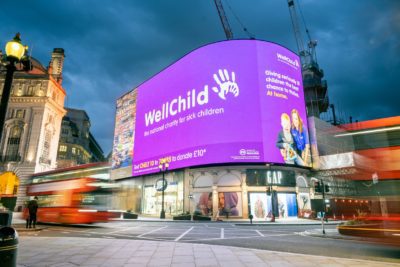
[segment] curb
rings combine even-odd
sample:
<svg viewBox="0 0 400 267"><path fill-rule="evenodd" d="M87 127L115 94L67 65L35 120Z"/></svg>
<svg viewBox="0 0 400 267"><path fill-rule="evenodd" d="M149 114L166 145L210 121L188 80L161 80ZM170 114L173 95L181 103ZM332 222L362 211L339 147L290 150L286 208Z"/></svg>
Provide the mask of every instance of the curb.
<svg viewBox="0 0 400 267"><path fill-rule="evenodd" d="M42 230L46 228L28 228L28 229L24 227L12 227L18 232L37 232Z"/></svg>
<svg viewBox="0 0 400 267"><path fill-rule="evenodd" d="M336 235L325 234L325 235L321 233L315 233L307 231L304 231L305 234L309 236L324 238L342 239L353 240L358 240L357 238L353 238L348 236Z"/></svg>
<svg viewBox="0 0 400 267"><path fill-rule="evenodd" d="M310 225L319 225L320 227L321 223L319 222L313 222L291 223L273 222L268 222L264 223L264 222L262 223L252 223L254 224L246 223L234 223L235 225L240 226L273 226L277 225L282 226L293 226ZM324 223L324 225L338 225L342 222L327 222L329 223Z"/></svg>

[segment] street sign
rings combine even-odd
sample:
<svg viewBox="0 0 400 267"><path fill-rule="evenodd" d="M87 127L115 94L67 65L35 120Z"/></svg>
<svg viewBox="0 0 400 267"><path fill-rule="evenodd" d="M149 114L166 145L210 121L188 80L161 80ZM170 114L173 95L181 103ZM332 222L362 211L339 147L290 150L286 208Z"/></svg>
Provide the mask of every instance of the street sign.
<svg viewBox="0 0 400 267"><path fill-rule="evenodd" d="M163 183L163 179L161 178L157 180L155 184L155 189L158 191L164 191L167 187L168 183L167 180L164 179L164 185Z"/></svg>

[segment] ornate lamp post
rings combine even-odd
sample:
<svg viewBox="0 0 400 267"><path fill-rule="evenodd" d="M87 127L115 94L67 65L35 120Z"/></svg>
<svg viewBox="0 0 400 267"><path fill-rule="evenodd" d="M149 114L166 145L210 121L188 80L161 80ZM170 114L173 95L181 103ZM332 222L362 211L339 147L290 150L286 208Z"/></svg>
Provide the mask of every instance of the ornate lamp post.
<svg viewBox="0 0 400 267"><path fill-rule="evenodd" d="M169 164L166 160L162 159L163 160L160 160L159 168L162 173L162 207L160 215L160 219L165 219L164 199L164 192L166 188L165 176L165 172L168 170Z"/></svg>
<svg viewBox="0 0 400 267"><path fill-rule="evenodd" d="M5 49L6 51L6 56L8 63L6 66L6 75L2 94L1 98L0 113L0 141L1 141L7 109L10 96L12 82L13 80L13 75L16 69L15 63L19 62L22 58L27 50L27 46L22 45L20 38L20 34L18 32L12 41L7 42Z"/></svg>
<svg viewBox="0 0 400 267"><path fill-rule="evenodd" d="M267 179L266 181L267 188L266 190L266 194L271 197L271 218L270 222L275 222L275 216L276 196L276 192L273 187L273 185L272 183L268 183ZM271 174L272 171L271 164L266 164L267 168L268 166L268 170Z"/></svg>

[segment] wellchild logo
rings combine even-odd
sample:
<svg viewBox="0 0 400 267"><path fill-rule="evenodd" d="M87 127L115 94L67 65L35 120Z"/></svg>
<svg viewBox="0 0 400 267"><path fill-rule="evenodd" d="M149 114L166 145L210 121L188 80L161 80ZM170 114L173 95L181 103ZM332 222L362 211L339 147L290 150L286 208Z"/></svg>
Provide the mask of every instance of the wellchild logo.
<svg viewBox="0 0 400 267"><path fill-rule="evenodd" d="M186 93L186 97L184 96L180 96L170 101L163 103L161 109L158 110L154 109L146 113L145 114L145 123L146 127L153 124L165 119L169 117L172 117L183 111L188 110L197 106L201 106L206 104L209 102L208 85L205 85L203 91L196 92L196 89L192 89ZM231 71L231 77L226 69L222 70L220 68L218 72L219 78L217 74L212 75L214 79L218 86L213 86L212 89L221 99L226 100L226 95L231 94L235 97L239 97L239 89L238 85L235 80L236 80L235 72Z"/></svg>
<svg viewBox="0 0 400 267"><path fill-rule="evenodd" d="M219 68L219 79L217 74L213 75L215 82L218 84L219 88L215 87L211 89L216 93L218 93L218 95L221 99L226 100L225 96L229 94L230 93L234 95L236 98L239 94L239 88L236 82L235 81L235 74L232 70L231 76L231 80L230 80L228 72L225 68L223 71Z"/></svg>
<svg viewBox="0 0 400 267"><path fill-rule="evenodd" d="M297 59L292 59L287 56L283 55L279 53L276 54L278 61L279 61L288 65L296 69L298 69L300 65Z"/></svg>

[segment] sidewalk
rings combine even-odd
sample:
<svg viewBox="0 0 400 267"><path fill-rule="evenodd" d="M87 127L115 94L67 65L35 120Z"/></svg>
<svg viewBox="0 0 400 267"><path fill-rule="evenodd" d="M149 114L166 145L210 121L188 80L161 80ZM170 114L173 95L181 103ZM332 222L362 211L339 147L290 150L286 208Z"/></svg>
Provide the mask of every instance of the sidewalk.
<svg viewBox="0 0 400 267"><path fill-rule="evenodd" d="M213 245L185 243L138 240L130 240L106 238L45 237L29 236L19 236L19 242L17 263L19 267L30 266L57 266L61 267L78 266L179 266L227 266L231 267L242 266L320 266L364 266L368 267L377 266L396 266L400 267L400 263L386 263L371 261L318 256L233 247ZM25 221L16 215L13 219L13 226L19 231L31 231L40 230L44 227L40 225L35 229L25 229ZM326 229L326 236L339 235L336 229ZM271 224L292 224L293 220L281 220ZM322 236L322 232L317 229L305 234ZM166 221L155 218L140 218L141 221ZM311 223L307 220L303 221L296 220L296 224L303 223ZM310 221L314 224L318 224L318 221ZM240 225L244 224L249 222L243 221Z"/></svg>
<svg viewBox="0 0 400 267"><path fill-rule="evenodd" d="M287 266L360 266L366 267L381 266L400 266L396 263L386 263L371 261L318 256L251 249L213 245L135 240L90 238L54 237L21 237L19 244L17 266L21 267L26 266L57 266L61 267L78 266L127 266L180 266L185 267L198 266L227 266L231 267L242 266Z"/></svg>

